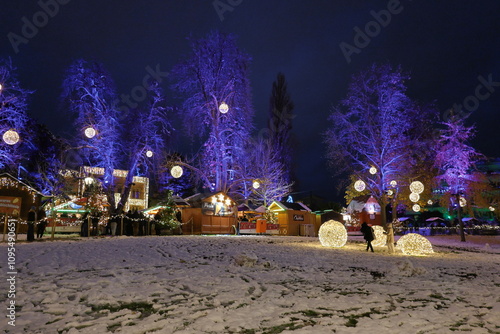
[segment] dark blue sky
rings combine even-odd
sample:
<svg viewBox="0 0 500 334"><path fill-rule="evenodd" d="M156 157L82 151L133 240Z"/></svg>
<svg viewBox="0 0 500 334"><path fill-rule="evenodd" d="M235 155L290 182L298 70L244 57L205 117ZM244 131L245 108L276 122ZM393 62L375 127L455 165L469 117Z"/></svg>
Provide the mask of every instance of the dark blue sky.
<svg viewBox="0 0 500 334"><path fill-rule="evenodd" d="M138 1L112 0L58 0L63 3L53 17L39 13L43 10L38 1L3 1L0 11L0 57L11 57L24 87L35 90L29 113L59 135L71 135L71 119L57 108L64 70L77 58L93 58L103 63L115 80L120 94L130 94L133 88L141 84L149 66L167 72L190 51L186 36L202 37L212 29L237 34L239 46L253 57L252 70L253 101L256 112L256 133L263 128L266 120L271 86L279 70L286 75L291 96L295 103L294 132L298 142L296 158L299 191L312 191L320 195L339 198L324 159L325 149L321 135L328 127L327 118L332 104L337 104L345 95L350 76L373 62L390 62L411 72L412 80L408 82L410 97L425 102L435 102L441 111L465 101L474 110L469 120L477 126L478 135L472 144L487 156L500 157L500 4L498 0L467 1L446 0L440 1L398 1L264 0L220 0L219 3L238 4L219 16L212 1L179 0L175 1L158 0ZM357 41L364 43L348 62L340 47L342 42L355 46L355 26L361 30L372 29L369 41ZM18 53L9 40L9 33L22 36L25 20L31 22L38 20L38 32L18 46ZM388 24L375 23L374 14L389 8L392 12ZM489 89L482 87L480 77L493 82ZM166 79L164 83L169 101L174 102ZM173 146L182 146L182 138L177 138ZM55 3L56 0L42 0L41 3Z"/></svg>

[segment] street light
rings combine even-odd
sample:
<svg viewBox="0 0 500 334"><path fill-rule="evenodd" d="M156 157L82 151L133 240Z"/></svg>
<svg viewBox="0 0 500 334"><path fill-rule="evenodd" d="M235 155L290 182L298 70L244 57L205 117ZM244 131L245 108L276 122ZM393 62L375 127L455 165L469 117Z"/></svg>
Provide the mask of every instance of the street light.
<svg viewBox="0 0 500 334"><path fill-rule="evenodd" d="M10 129L3 134L2 138L5 143L9 145L14 145L18 143L20 138L18 133L15 130L11 129Z"/></svg>

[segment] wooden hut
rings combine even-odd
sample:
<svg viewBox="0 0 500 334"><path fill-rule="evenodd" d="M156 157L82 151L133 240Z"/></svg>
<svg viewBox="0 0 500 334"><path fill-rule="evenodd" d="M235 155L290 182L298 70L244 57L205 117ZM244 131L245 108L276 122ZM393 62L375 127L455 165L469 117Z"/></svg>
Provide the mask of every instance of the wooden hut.
<svg viewBox="0 0 500 334"><path fill-rule="evenodd" d="M316 217L306 205L300 202L294 203L282 202L274 201L269 207L270 211L277 215L279 226L279 235L297 236L299 235L308 236L315 236L315 231L314 226L316 221Z"/></svg>
<svg viewBox="0 0 500 334"><path fill-rule="evenodd" d="M234 233L237 225L237 207L234 201L228 196L222 192L219 192L206 196L198 194L186 199L192 207L182 209L183 234L227 234Z"/></svg>

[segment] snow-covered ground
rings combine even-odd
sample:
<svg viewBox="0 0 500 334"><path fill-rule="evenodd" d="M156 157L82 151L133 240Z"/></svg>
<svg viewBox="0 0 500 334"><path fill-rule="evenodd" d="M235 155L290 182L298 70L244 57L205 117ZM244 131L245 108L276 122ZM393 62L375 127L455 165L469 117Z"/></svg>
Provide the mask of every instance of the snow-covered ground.
<svg viewBox="0 0 500 334"><path fill-rule="evenodd" d="M483 237L469 236L467 243L460 243L457 237L430 237L436 253L423 257L410 257L400 254L388 255L383 248L376 248L374 253L366 253L359 237L351 237L347 245L340 249L322 248L317 238L253 236L152 236L148 237L124 237L18 243L16 247L16 327L9 326L4 320L0 324L0 329L6 333L242 333L446 333L460 331L475 333L500 333L500 237ZM2 255L1 268L3 275L7 275L6 255ZM7 244L1 243L0 251L7 255ZM7 294L2 292L2 306L8 302ZM0 286L6 291L5 278Z"/></svg>

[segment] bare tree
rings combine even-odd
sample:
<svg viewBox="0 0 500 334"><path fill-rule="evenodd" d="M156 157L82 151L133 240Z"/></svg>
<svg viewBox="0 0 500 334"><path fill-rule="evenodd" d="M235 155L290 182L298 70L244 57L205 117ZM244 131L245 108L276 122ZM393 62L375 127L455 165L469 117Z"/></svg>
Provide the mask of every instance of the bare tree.
<svg viewBox="0 0 500 334"><path fill-rule="evenodd" d="M28 99L32 92L21 87L15 73L15 69L10 60L0 60L0 137L0 166L0 170L15 169L22 157L19 147L22 142L25 146L30 144L30 139L25 128L29 118L27 114ZM7 143L2 139L7 138Z"/></svg>
<svg viewBox="0 0 500 334"><path fill-rule="evenodd" d="M350 84L346 98L338 106L334 108L330 117L332 125L325 135L325 140L328 146L327 155L331 164L338 173L346 173L364 181L368 190L377 200L382 208L381 213L383 225L387 223L386 208L388 201L388 190L392 180L401 179L412 166L410 156L416 140L412 133L411 129L418 120L418 107L406 94L405 80L409 79L408 75L399 68L393 68L387 65L373 65L366 70L354 75Z"/></svg>
<svg viewBox="0 0 500 334"><path fill-rule="evenodd" d="M251 105L251 98L249 76L249 69L250 57L241 51L236 45L235 36L212 32L205 38L197 40L191 39L191 53L187 59L176 66L173 71L173 76L176 80L173 88L185 98L181 111L188 134L193 138L198 138L203 142L198 159L198 166L191 166L193 171L204 174L200 177L206 187L214 191L234 192L240 184L235 180L239 179L238 173L242 158L246 159L244 149L245 143L251 133L252 127L253 109Z"/></svg>
<svg viewBox="0 0 500 334"><path fill-rule="evenodd" d="M475 163L484 158L482 154L478 153L474 148L468 145L468 141L473 137L474 131L474 127L469 127L464 125L464 120L457 117L450 117L448 121L442 124L446 127L441 132L437 148L436 165L441 172L437 179L445 182L445 186L447 190L454 202L453 204L456 208L460 231L461 241L466 242L465 238L464 227L462 219L462 211L461 207L465 204L464 200L467 195L472 189L472 184L475 183L475 178L472 172L475 167Z"/></svg>

